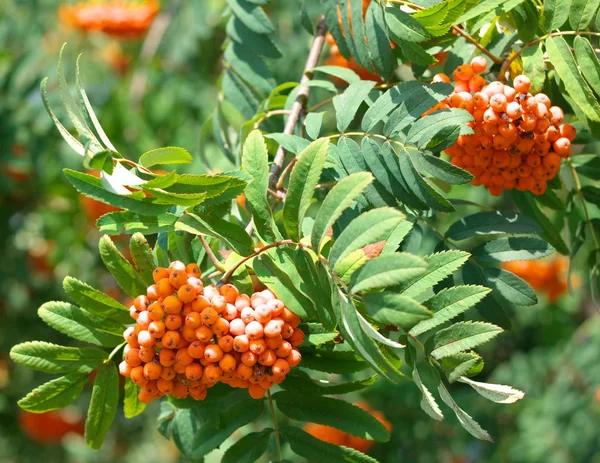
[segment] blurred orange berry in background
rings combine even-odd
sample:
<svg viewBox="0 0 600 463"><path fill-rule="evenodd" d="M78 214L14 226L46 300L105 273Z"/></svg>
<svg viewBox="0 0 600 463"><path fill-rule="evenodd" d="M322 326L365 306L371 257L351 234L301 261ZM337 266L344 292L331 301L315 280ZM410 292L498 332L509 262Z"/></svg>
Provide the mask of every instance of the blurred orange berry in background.
<svg viewBox="0 0 600 463"><path fill-rule="evenodd" d="M159 10L159 3L153 0L137 2L118 0L100 2L96 1L82 2L74 5L64 4L59 7L59 17L62 22L74 28L89 32L100 32L121 38L135 38L141 36L147 31Z"/></svg>
<svg viewBox="0 0 600 463"><path fill-rule="evenodd" d="M19 423L22 430L32 441L41 444L57 443L61 441L66 434L73 433L83 435L85 426L82 419L70 417L68 412L64 410L55 410L39 414L21 411L19 417Z"/></svg>
<svg viewBox="0 0 600 463"><path fill-rule="evenodd" d="M507 262L502 264L502 268L515 274L523 279L537 292L541 292L545 293L551 303L556 302L568 290L567 275L569 264L568 259L562 256L558 256L548 260L513 261Z"/></svg>
<svg viewBox="0 0 600 463"><path fill-rule="evenodd" d="M364 453L368 453L376 442L356 437L339 430L332 427L313 423L308 423L303 428L306 432L319 439L325 442L337 445L341 445L355 449ZM363 401L359 401L355 405L366 411L375 418L391 433L392 429L391 423L387 421L382 412L371 409L367 403Z"/></svg>

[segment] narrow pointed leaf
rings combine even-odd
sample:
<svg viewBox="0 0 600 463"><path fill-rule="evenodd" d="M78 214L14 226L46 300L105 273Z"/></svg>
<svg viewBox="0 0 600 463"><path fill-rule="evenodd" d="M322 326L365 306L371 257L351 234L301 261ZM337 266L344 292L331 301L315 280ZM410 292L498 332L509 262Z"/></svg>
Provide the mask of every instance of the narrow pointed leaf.
<svg viewBox="0 0 600 463"><path fill-rule="evenodd" d="M119 396L119 374L113 362L110 361L98 371L94 383L90 405L88 410L85 428L85 435L86 441L90 447L96 450L100 449L105 438L116 416Z"/></svg>
<svg viewBox="0 0 600 463"><path fill-rule="evenodd" d="M483 397L496 403L505 404L510 404L522 399L525 396L523 392L509 386L478 382L477 382L463 376L458 381L469 385Z"/></svg>
<svg viewBox="0 0 600 463"><path fill-rule="evenodd" d="M34 413L43 413L52 410L64 408L73 403L81 393L88 380L88 375L76 373L72 373L50 381L36 388L24 397L18 401L18 405L24 410Z"/></svg>
<svg viewBox="0 0 600 463"><path fill-rule="evenodd" d="M426 347L427 352L435 358L439 360L447 356L471 349L492 339L503 331L500 327L492 324L480 322L460 322L437 332L433 336L427 340Z"/></svg>
<svg viewBox="0 0 600 463"><path fill-rule="evenodd" d="M88 373L101 365L108 356L106 352L102 350L94 348L83 348L67 347L40 341L33 341L16 345L11 349L10 354L11 359L16 363L31 369L51 373Z"/></svg>

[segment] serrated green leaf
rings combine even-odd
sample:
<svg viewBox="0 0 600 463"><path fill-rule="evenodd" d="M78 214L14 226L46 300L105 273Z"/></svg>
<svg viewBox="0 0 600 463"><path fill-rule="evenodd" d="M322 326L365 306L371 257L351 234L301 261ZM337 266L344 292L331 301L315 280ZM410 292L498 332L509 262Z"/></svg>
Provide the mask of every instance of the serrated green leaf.
<svg viewBox="0 0 600 463"><path fill-rule="evenodd" d="M560 233L548 218L546 214L542 211L533 197L523 192L513 191L512 196L520 211L527 216L535 220L535 226L541 228L538 232L542 238L548 242L559 252L564 255L569 255L569 250ZM530 219L531 223L534 221Z"/></svg>
<svg viewBox="0 0 600 463"><path fill-rule="evenodd" d="M275 31L268 17L262 8L258 5L248 0L226 0L236 18L240 20L243 24L255 33L265 35L270 34Z"/></svg>
<svg viewBox="0 0 600 463"><path fill-rule="evenodd" d="M500 327L492 324L480 322L460 322L437 332L431 337L427 341L425 346L428 353L438 360L443 358L475 347L491 340L503 331Z"/></svg>
<svg viewBox="0 0 600 463"><path fill-rule="evenodd" d="M374 242L394 229L405 217L402 213L391 208L378 208L362 214L351 222L340 235L336 240L332 247L329 257L330 266L335 270L337 263L352 252Z"/></svg>
<svg viewBox="0 0 600 463"><path fill-rule="evenodd" d="M422 275L418 276L411 280L403 283L398 288L399 292L405 296L412 297L417 296L445 278L450 275L463 265L468 259L470 255L466 252L458 250L453 250L435 253L423 258L427 263L426 271Z"/></svg>
<svg viewBox="0 0 600 463"><path fill-rule="evenodd" d="M104 264L115 279L120 287L131 297L136 297L141 294L145 294L147 288L140 279L137 273L131 264L127 260L118 250L108 235L104 235L99 242L99 248L100 256Z"/></svg>
<svg viewBox="0 0 600 463"><path fill-rule="evenodd" d="M448 379L450 383L456 382L456 381L465 376L474 376L480 373L483 369L484 363L482 357L473 351L470 352L463 352L450 356L445 357L441 360L441 364L448 375Z"/></svg>
<svg viewBox="0 0 600 463"><path fill-rule="evenodd" d="M336 113L337 128L340 132L344 132L349 126L353 120L360 106L367 97L369 93L376 83L372 81L360 81L351 83L348 87L342 94L338 95L333 98L333 103Z"/></svg>
<svg viewBox="0 0 600 463"><path fill-rule="evenodd" d="M36 388L17 402L22 409L32 413L43 413L52 410L64 408L73 403L81 393L88 380L88 374L72 373L50 381Z"/></svg>
<svg viewBox="0 0 600 463"><path fill-rule="evenodd" d="M247 48L249 50L256 54L270 58L280 58L281 54L280 50L266 34L260 34L253 31L248 27L239 19L235 16L232 16L227 24L226 31L228 37Z"/></svg>
<svg viewBox="0 0 600 463"><path fill-rule="evenodd" d="M415 145L419 148L426 148L433 149L440 144L435 140L437 135L442 131L446 131L450 127L459 127L459 133L463 135L473 133L472 129L465 124L473 120L472 115L465 110L453 108L436 111L416 121L411 127L407 135L406 143ZM440 149L450 146L447 144ZM443 141L448 143L448 140Z"/></svg>
<svg viewBox="0 0 600 463"><path fill-rule="evenodd" d="M487 285L493 290L492 296L497 299L504 302L511 303L522 306L528 306L537 304L538 300L534 290L524 280L512 273L502 269L496 268L483 268L482 273Z"/></svg>
<svg viewBox="0 0 600 463"><path fill-rule="evenodd" d="M244 144L242 152L242 170L250 175L252 179L248 184L245 191L247 201L252 210L254 224L260 237L267 242L273 241L276 237L274 230L274 225L272 212L267 200L268 180L269 174L267 149L263 138L259 130L254 130L248 136Z"/></svg>
<svg viewBox="0 0 600 463"><path fill-rule="evenodd" d="M521 55L523 66L523 74L528 76L531 82L530 91L535 94L542 91L546 77L543 48L542 44L538 44L537 46L525 47Z"/></svg>
<svg viewBox="0 0 600 463"><path fill-rule="evenodd" d="M506 237L488 241L480 245L471 251L472 256L481 264L492 264L516 260L530 260L542 258L554 252L554 248L549 244L543 240L535 237Z"/></svg>
<svg viewBox="0 0 600 463"><path fill-rule="evenodd" d="M403 330L408 330L420 322L432 317L433 313L414 299L391 292L384 291L366 294L363 298L367 312L374 320L385 325L400 326Z"/></svg>
<svg viewBox="0 0 600 463"><path fill-rule="evenodd" d="M371 60L378 74L386 78L392 73L394 65L393 56L387 31L383 10L377 2L371 2L366 12L365 25L367 44Z"/></svg>
<svg viewBox="0 0 600 463"><path fill-rule="evenodd" d="M193 416L191 410L179 410L174 419L172 427L173 439L180 451L189 459L197 460L217 448L239 428L257 419L262 413L264 409L264 402L259 400L246 400L220 412L220 419L213 423L207 423L201 426Z"/></svg>
<svg viewBox="0 0 600 463"><path fill-rule="evenodd" d="M392 381L397 381L405 379L404 375L393 365L373 339L365 332L359 320L357 311L353 304L343 300L344 296L340 295L339 298L341 321L340 327L345 339L354 350L363 357L374 370L382 376Z"/></svg>
<svg viewBox="0 0 600 463"><path fill-rule="evenodd" d="M139 233L135 233L130 240L129 247L134 267L143 283L149 286L154 284L152 273L155 268L157 267L152 250L143 234Z"/></svg>
<svg viewBox="0 0 600 463"><path fill-rule="evenodd" d="M314 437L298 427L284 426L280 430L283 437L290 445L292 451L296 454L306 458L310 461L326 461L329 463L377 463L377 461L371 457L348 447L334 445L323 441Z"/></svg>
<svg viewBox="0 0 600 463"><path fill-rule="evenodd" d="M593 180L600 180L600 157L594 155L588 160L582 164L576 166L576 169L579 174L587 177Z"/></svg>
<svg viewBox="0 0 600 463"><path fill-rule="evenodd" d="M415 167L409 153L406 149L402 148L399 159L400 170L408 191L414 195L421 204L425 204L435 210L446 212L451 212L455 210L452 204L432 187L419 173Z"/></svg>
<svg viewBox="0 0 600 463"><path fill-rule="evenodd" d="M334 374L348 374L360 372L368 368L369 364L364 361L358 359L353 355L349 356L344 353L334 351L326 350L307 351L303 348L302 357L302 368Z"/></svg>
<svg viewBox="0 0 600 463"><path fill-rule="evenodd" d="M503 404L510 404L522 399L525 395L522 391L515 389L509 386L478 382L469 379L463 376L459 381L469 385L478 393L485 398L493 402Z"/></svg>
<svg viewBox="0 0 600 463"><path fill-rule="evenodd" d="M491 290L482 286L468 286L457 286L444 289L424 302L423 305L433 312L433 317L427 320L422 321L417 325L411 329L410 334L416 336L425 332L450 320L464 312L484 298Z"/></svg>
<svg viewBox="0 0 600 463"><path fill-rule="evenodd" d="M325 112L310 112L306 117L304 123L307 135L313 140L317 139L321 130L322 125Z"/></svg>
<svg viewBox="0 0 600 463"><path fill-rule="evenodd" d="M570 95L579 107L589 119L596 122L600 122L600 105L589 87L582 77L568 45L566 41L561 37L551 37L545 40L547 52L551 62L554 66L556 72L564 84L568 94ZM568 7L566 11L568 14Z"/></svg>
<svg viewBox="0 0 600 463"><path fill-rule="evenodd" d="M588 39L580 36L576 36L573 43L575 57L580 70L589 85L594 91L596 95L600 95L600 61L599 61L595 51ZM600 4L600 0L595 3Z"/></svg>
<svg viewBox="0 0 600 463"><path fill-rule="evenodd" d="M469 183L474 177L471 173L455 166L450 163L425 152L420 156L418 156L418 161L422 167L435 177L447 183L454 184L460 184Z"/></svg>
<svg viewBox="0 0 600 463"><path fill-rule="evenodd" d="M156 216L144 216L130 212L113 212L103 215L97 220L96 225L101 233L112 235L129 234L140 232L147 235L154 234L170 230L177 219L176 215L168 213L160 214Z"/></svg>
<svg viewBox="0 0 600 463"><path fill-rule="evenodd" d="M313 142L298 155L297 161L292 170L282 214L284 227L291 240L298 241L300 238L303 219L309 207L326 161L329 143L327 139L321 139Z"/></svg>
<svg viewBox="0 0 600 463"><path fill-rule="evenodd" d="M11 359L16 363L34 370L50 373L88 373L101 365L108 356L107 352L94 348L83 348L67 347L40 341L33 341L19 344L13 347L10 352Z"/></svg>
<svg viewBox="0 0 600 463"><path fill-rule="evenodd" d="M544 0L543 7L543 27L549 32L560 28L566 21L569 15L571 0Z"/></svg>
<svg viewBox="0 0 600 463"><path fill-rule="evenodd" d="M457 405L444 385L440 383L438 387L438 391L442 399L454 412L462 427L475 437L479 439L489 441L493 443L493 441L489 434L469 415Z"/></svg>
<svg viewBox="0 0 600 463"><path fill-rule="evenodd" d="M64 169L67 178L77 191L98 201L142 215L158 215L166 213L169 208L167 205L155 204L153 199L141 197L137 194L127 195L116 194L106 190L103 186L101 180L91 175L86 174L69 169Z"/></svg>
<svg viewBox="0 0 600 463"><path fill-rule="evenodd" d="M121 304L103 293L80 281L67 275L63 282L63 287L68 296L72 299L84 309L94 315L123 324L127 324L131 323L131 319L128 309Z"/></svg>
<svg viewBox="0 0 600 463"><path fill-rule="evenodd" d="M384 426L375 418L360 408L342 400L324 397L305 395L299 396L294 392L282 391L275 393L272 397L280 411L289 418L300 421L311 422L334 427L357 437L384 442L389 440L389 434Z"/></svg>
<svg viewBox="0 0 600 463"><path fill-rule="evenodd" d="M421 392L422 396L420 403L421 408L432 418L439 421L443 420L444 416L435 399L427 387L422 382L417 368L413 368L413 379L415 383Z"/></svg>
<svg viewBox="0 0 600 463"><path fill-rule="evenodd" d="M421 258L407 253L394 253L373 258L353 274L351 287L351 291L354 293L396 285L424 274L428 263Z"/></svg>
<svg viewBox="0 0 600 463"><path fill-rule="evenodd" d="M157 165L184 164L188 164L192 162L192 156L185 149L177 147L163 147L165 148L160 148L149 151L141 155L139 161L141 165L148 168Z"/></svg>
<svg viewBox="0 0 600 463"><path fill-rule="evenodd" d="M91 400L87 415L85 426L85 436L87 444L93 449L99 450L116 416L119 396L119 374L114 364L111 360L102 368L98 370L94 383Z"/></svg>
<svg viewBox="0 0 600 463"><path fill-rule="evenodd" d="M388 4L385 9L385 20L389 28L390 33L396 42L403 42L405 41L417 43L428 40L430 36L426 29L414 18L406 12L402 11L399 7Z"/></svg>
<svg viewBox="0 0 600 463"><path fill-rule="evenodd" d="M270 256L263 254L253 260L253 269L260 281L273 291L282 302L295 314L305 321L314 318L315 310L311 301L297 289L295 284L288 274L283 271L273 260Z"/></svg>
<svg viewBox="0 0 600 463"><path fill-rule="evenodd" d="M134 384L130 378L125 378L124 392L123 407L125 417L129 419L133 418L139 415L144 411L146 407L145 403L139 400L138 396L139 392L139 388Z"/></svg>
<svg viewBox="0 0 600 463"><path fill-rule="evenodd" d="M227 449L222 458L221 463L253 463L257 461L267 449L270 437L273 431L271 428L267 428L262 431L249 433L240 439Z"/></svg>
<svg viewBox="0 0 600 463"><path fill-rule="evenodd" d="M280 385L283 389L297 393L316 395L330 395L345 394L361 390L374 384L379 376L373 375L364 379L344 383L334 384L330 381L323 380L313 381L309 375L301 370L293 370Z"/></svg>
<svg viewBox="0 0 600 463"><path fill-rule="evenodd" d="M226 48L223 54L224 59L239 78L246 82L249 87L256 93L263 96L268 95L273 87L275 87L276 83L269 68L263 60L258 54L248 53L248 49L244 46L232 40Z"/></svg>
<svg viewBox="0 0 600 463"><path fill-rule="evenodd" d="M494 298L489 298L485 300L487 301L476 304L475 309L479 312L483 319L501 327L504 329L510 329L511 325L511 321L506 312L503 306L498 303ZM462 279L465 284L485 286L486 283L482 273L482 267L479 266L471 262L466 262L461 271Z"/></svg>
<svg viewBox="0 0 600 463"><path fill-rule="evenodd" d="M196 235L201 234L211 236L223 241L233 250L238 254L242 256L249 256L254 252L252 239L248 234L241 226L213 216L207 216L205 221L205 219L195 214L188 213L181 216L175 224L175 228Z"/></svg>
<svg viewBox="0 0 600 463"><path fill-rule="evenodd" d="M357 82L361 80L359 76L355 72L350 69L338 66L333 66L325 65L323 66L318 66L313 69L314 72L322 72L329 75L336 77L350 84ZM342 45L340 45L340 50L342 49ZM342 42L345 43L345 41Z"/></svg>
<svg viewBox="0 0 600 463"><path fill-rule="evenodd" d="M352 174L338 182L327 195L318 212L312 229L311 240L312 246L315 252L320 252L322 242L328 230L337 220L341 215L344 210L348 208L373 180L373 176L370 173L364 172Z"/></svg>
<svg viewBox="0 0 600 463"><path fill-rule="evenodd" d="M461 219L450 226L445 234L446 238L454 240L463 240L475 236L493 234L536 234L542 231L538 224L526 216L510 212L494 211L490 212L481 212L470 215Z"/></svg>
<svg viewBox="0 0 600 463"><path fill-rule="evenodd" d="M80 341L106 347L113 347L118 345L123 342L123 337L124 325L112 321L97 317L83 310L78 307L65 302L55 302L44 303L38 310L38 315L51 327L60 332Z"/></svg>

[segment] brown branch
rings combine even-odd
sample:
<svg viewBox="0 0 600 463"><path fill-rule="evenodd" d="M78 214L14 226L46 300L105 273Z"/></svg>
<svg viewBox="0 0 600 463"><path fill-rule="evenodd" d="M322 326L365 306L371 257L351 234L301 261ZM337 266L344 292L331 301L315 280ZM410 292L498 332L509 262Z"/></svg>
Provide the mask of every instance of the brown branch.
<svg viewBox="0 0 600 463"><path fill-rule="evenodd" d="M215 255L203 236L201 235L197 235L208 257L219 272L223 273L225 272L225 268Z"/></svg>
<svg viewBox="0 0 600 463"><path fill-rule="evenodd" d="M317 24L313 41L305 66L303 75L300 82L301 86L297 94L284 128L284 133L290 135L292 134L297 123L300 115L308 99L310 88L305 84L311 79L312 75L311 70L317 65L325 40L325 35L327 31L327 26L323 15ZM273 164L270 171L269 186L274 189L278 181L278 177L283 165L285 155L283 147L279 146L275 156Z"/></svg>

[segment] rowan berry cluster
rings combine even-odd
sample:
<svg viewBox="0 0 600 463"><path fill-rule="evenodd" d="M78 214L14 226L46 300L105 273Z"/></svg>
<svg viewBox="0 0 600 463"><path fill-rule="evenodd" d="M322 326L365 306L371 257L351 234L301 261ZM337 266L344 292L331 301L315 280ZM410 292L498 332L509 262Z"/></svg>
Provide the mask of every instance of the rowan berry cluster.
<svg viewBox="0 0 600 463"><path fill-rule="evenodd" d="M537 292L544 292L552 303L559 299L568 289L567 277L568 261L564 258L560 256L550 260L511 261L502 264L503 268L515 274L523 279Z"/></svg>
<svg viewBox="0 0 600 463"><path fill-rule="evenodd" d="M314 423L310 423L304 426L305 431L315 437L323 441L336 445L341 445L352 448L367 454L375 443L374 441L360 438L344 432L332 427ZM390 433L392 430L392 425L385 417L382 412L371 409L366 402L361 401L355 404L355 405L366 411L379 421Z"/></svg>
<svg viewBox="0 0 600 463"><path fill-rule="evenodd" d="M537 195L543 194L547 187L547 182L556 176L560 168L561 159L571 155L571 144L576 134L575 127L564 123L564 113L560 107L551 105L549 97L543 93L529 94L530 79L523 75L517 76L513 82L514 87L495 81L488 84L480 74L486 70L487 64L483 57L479 56L473 59L471 63L458 66L453 73L454 91L448 98L432 108L429 112L441 109L454 108L464 109L473 115L475 121L468 123L475 132L471 135L460 135L456 143L444 151L452 158L452 163L467 170L475 176L473 185L483 185L494 195L500 195L503 190L516 189L520 191L530 191ZM432 81L450 83L451 79L446 74L436 74Z"/></svg>
<svg viewBox="0 0 600 463"><path fill-rule="evenodd" d="M123 362L119 365L120 374L129 378L140 388L139 399L145 403L169 394L176 398L190 397L203 401L209 388L220 382L239 388L247 388L251 397L257 399L263 397L267 389L283 381L289 370L300 362L301 356L296 347L304 342L304 333L298 327L301 319L293 313L268 289L248 296L240 293L234 285L226 284L218 288L213 285L203 287L200 270L196 264L185 265L179 261L173 261L168 268L158 267L153 272L154 285L148 287L147 294L138 296L130 308L130 315L137 323L123 332L126 343Z"/></svg>
<svg viewBox="0 0 600 463"><path fill-rule="evenodd" d="M135 2L121 0L82 2L74 5L64 4L59 7L59 17L63 22L72 27L85 31L96 31L121 38L140 36L147 31L159 10L159 3L154 0Z"/></svg>

